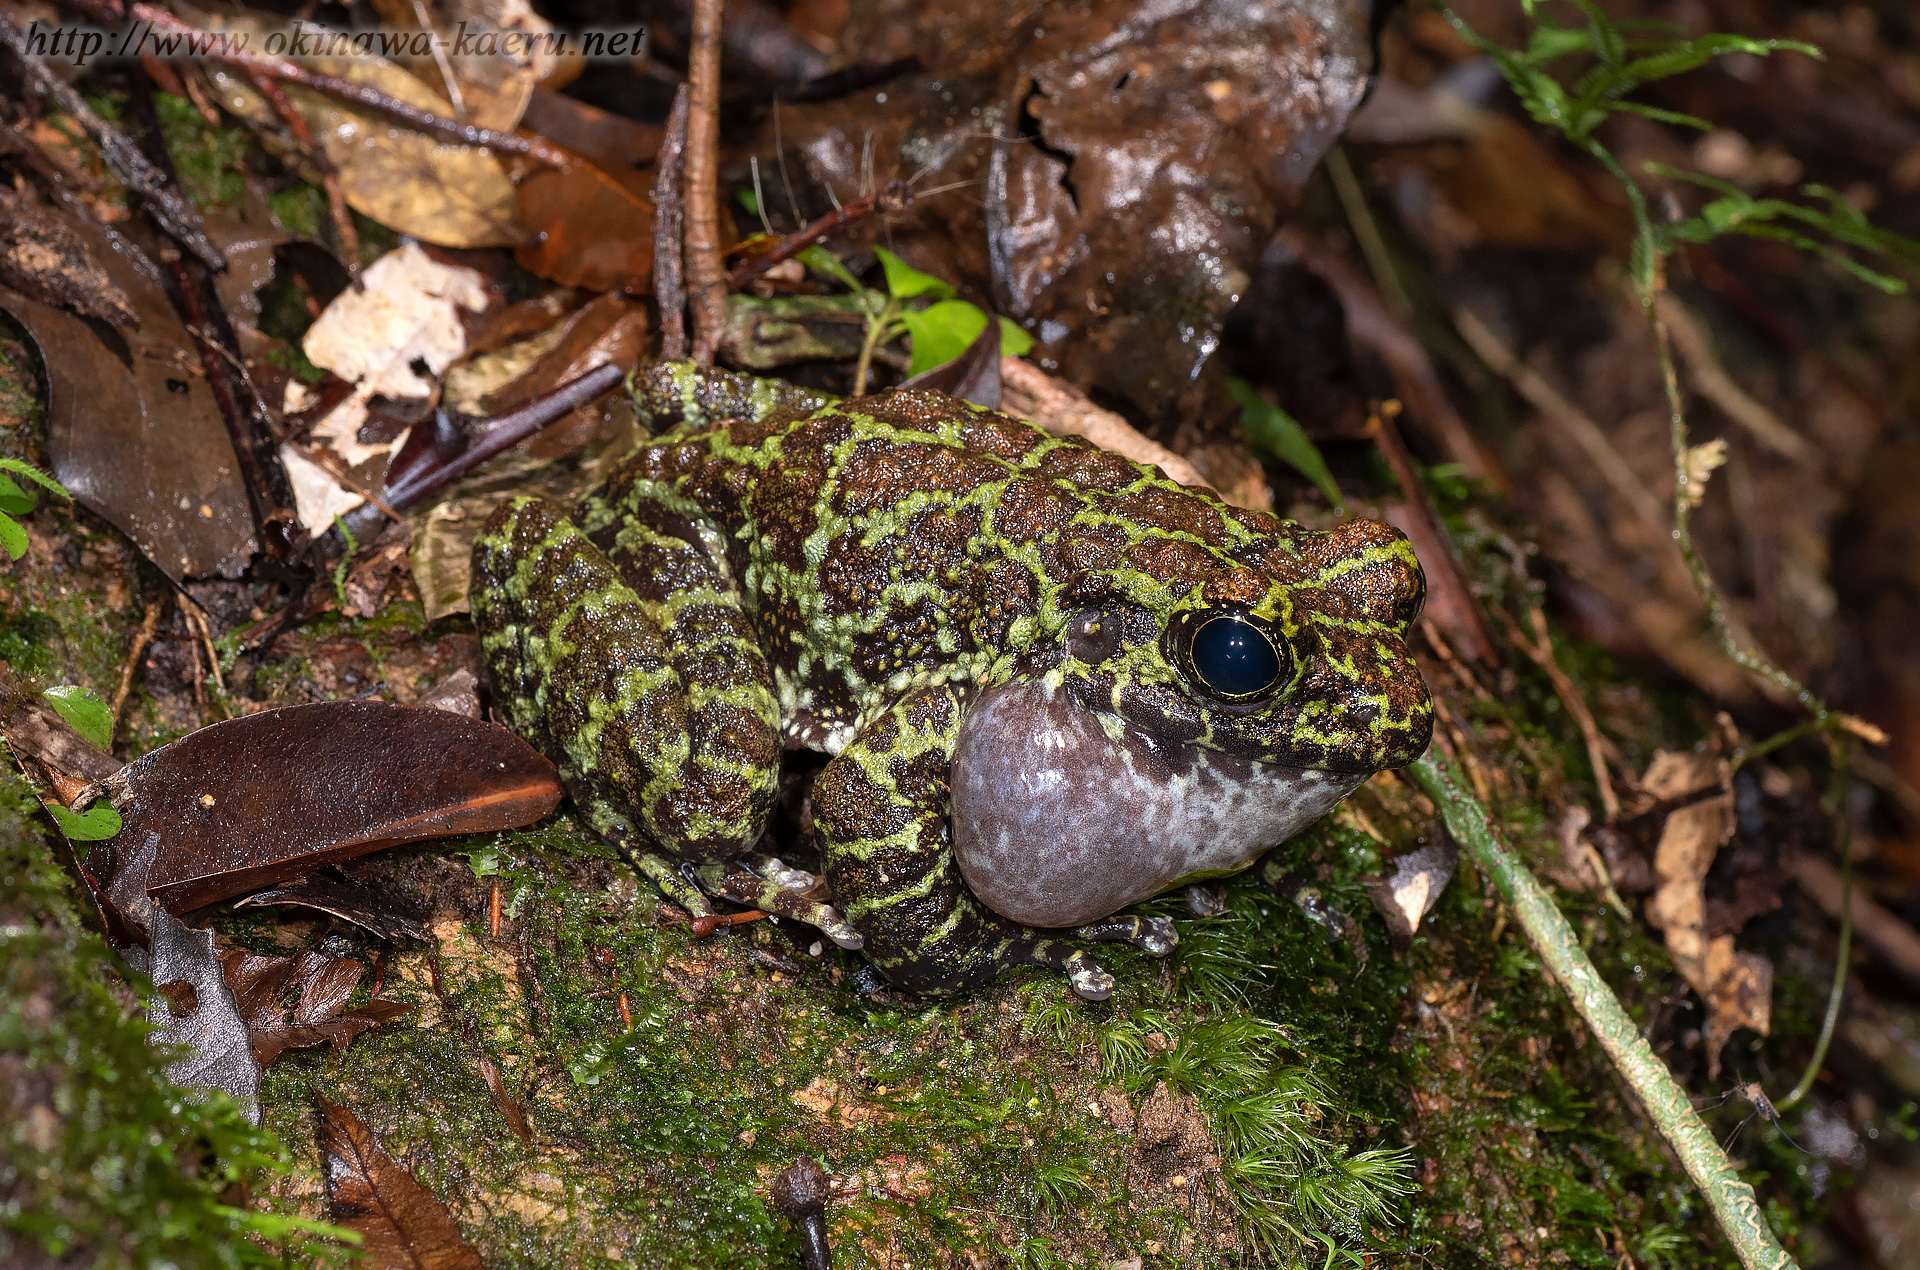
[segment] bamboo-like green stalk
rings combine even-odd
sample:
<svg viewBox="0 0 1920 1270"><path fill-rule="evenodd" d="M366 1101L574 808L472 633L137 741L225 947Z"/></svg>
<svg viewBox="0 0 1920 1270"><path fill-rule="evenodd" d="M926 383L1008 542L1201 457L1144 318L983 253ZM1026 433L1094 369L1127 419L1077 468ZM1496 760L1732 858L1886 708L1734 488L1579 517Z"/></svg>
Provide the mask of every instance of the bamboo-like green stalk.
<svg viewBox="0 0 1920 1270"><path fill-rule="evenodd" d="M1498 828L1449 760L1434 747L1407 770L1411 778L1436 804L1450 833L1492 879L1530 939L1616 1067L1639 1098L1711 1206L1727 1238L1747 1270L1784 1270L1798 1265L1773 1236L1750 1185L1742 1180L1682 1089L1642 1035L1584 951L1576 933L1547 892L1515 855L1503 846Z"/></svg>

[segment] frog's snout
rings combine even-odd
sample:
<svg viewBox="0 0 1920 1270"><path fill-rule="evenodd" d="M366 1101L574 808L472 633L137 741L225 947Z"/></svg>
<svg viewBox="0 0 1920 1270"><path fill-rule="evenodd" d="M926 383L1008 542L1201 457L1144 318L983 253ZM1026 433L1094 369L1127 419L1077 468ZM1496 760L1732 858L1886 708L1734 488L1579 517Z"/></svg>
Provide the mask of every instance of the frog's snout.
<svg viewBox="0 0 1920 1270"><path fill-rule="evenodd" d="M1424 573L1407 537L1398 529L1378 521L1355 519L1317 536L1321 565L1331 575L1328 587L1356 604L1369 619L1395 629L1403 637L1420 615L1426 592Z"/></svg>

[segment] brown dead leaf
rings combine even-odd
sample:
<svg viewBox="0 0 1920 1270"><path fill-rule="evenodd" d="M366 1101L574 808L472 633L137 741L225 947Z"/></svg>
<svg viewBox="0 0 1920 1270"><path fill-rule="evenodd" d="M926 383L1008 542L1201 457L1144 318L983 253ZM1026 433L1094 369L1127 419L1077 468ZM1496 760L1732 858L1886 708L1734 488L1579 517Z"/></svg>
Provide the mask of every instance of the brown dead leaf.
<svg viewBox="0 0 1920 1270"><path fill-rule="evenodd" d="M566 320L557 342L522 374L486 398L487 413L500 414L607 363L632 371L646 351L649 323L645 307L618 294L600 296ZM605 418L599 406L590 403L553 424L526 446L533 456L548 457L566 453L590 442L600 431Z"/></svg>
<svg viewBox="0 0 1920 1270"><path fill-rule="evenodd" d="M1722 792L1669 813L1661 833L1653 865L1659 887L1645 904L1647 922L1660 929L1677 968L1700 995L1709 1012L1704 1033L1710 1078L1718 1078L1720 1052L1736 1028L1749 1027L1765 1036L1770 1029L1771 964L1761 956L1735 951L1732 934L1708 938L1703 884L1721 845L1731 838L1735 824L1730 772L1724 758L1715 752L1676 753L1659 751L1642 780L1647 793L1657 799L1673 799L1716 787Z"/></svg>
<svg viewBox="0 0 1920 1270"><path fill-rule="evenodd" d="M25 326L40 354L48 379L47 442L54 474L80 503L124 531L153 563L177 582L193 576L238 576L256 550L252 510L227 427L200 369L195 343L182 325L150 261L140 267L137 247L119 250L100 225L49 211L82 243L138 317L138 331L95 325L62 309L0 288L0 305Z"/></svg>
<svg viewBox="0 0 1920 1270"><path fill-rule="evenodd" d="M205 727L138 759L108 781L108 796L124 818L116 847L152 843L156 854L143 891L172 911L184 911L297 876L401 841L522 826L550 813L563 794L550 762L505 728L447 712L349 699L265 711Z"/></svg>
<svg viewBox="0 0 1920 1270"><path fill-rule="evenodd" d="M413 1006L378 999L343 1013L343 1007L366 970L358 960L332 957L308 949L297 958L255 955L236 948L220 955L228 984L233 989L255 1061L265 1068L286 1050L328 1044L342 1050L360 1033L411 1010ZM290 1011L286 996L297 987L299 994Z"/></svg>
<svg viewBox="0 0 1920 1270"><path fill-rule="evenodd" d="M663 132L658 126L639 123L553 91L537 88L532 94L522 121L524 127L582 156L608 172L617 173L651 163L659 150Z"/></svg>
<svg viewBox="0 0 1920 1270"><path fill-rule="evenodd" d="M479 127L511 133L520 123L536 83L550 71L554 58L538 43L550 36L552 28L521 0L446 0L430 5L417 5L411 0L374 0L373 6L385 25L399 31L421 31L420 15L429 14L444 46L458 44L468 52L443 64L432 56L404 61L403 65L435 93L446 94L445 72L450 71L460 97L461 117ZM540 51L521 60L499 51L503 33Z"/></svg>
<svg viewBox="0 0 1920 1270"><path fill-rule="evenodd" d="M479 1254L469 1245L443 1203L388 1154L375 1134L348 1109L315 1094L320 1117L318 1143L324 1162L330 1221L361 1233L360 1264L374 1270L484 1270Z"/></svg>
<svg viewBox="0 0 1920 1270"><path fill-rule="evenodd" d="M461 248L514 245L521 238L513 186L502 163L486 149L447 143L297 85L284 86L338 172L346 201L355 210L392 229L440 246ZM454 114L449 102L395 63L372 57L321 58L304 61L314 71L365 85L408 104L447 118ZM245 77L217 63L208 63L205 70L223 108L263 128L278 128L278 117ZM235 30L251 29L252 23L228 23Z"/></svg>
<svg viewBox="0 0 1920 1270"><path fill-rule="evenodd" d="M582 163L565 170L545 169L528 176L518 187L519 220L529 233L514 257L528 271L560 284L604 292L619 289L639 296L651 293L653 257L650 174L636 169L630 176L617 177L593 165Z"/></svg>

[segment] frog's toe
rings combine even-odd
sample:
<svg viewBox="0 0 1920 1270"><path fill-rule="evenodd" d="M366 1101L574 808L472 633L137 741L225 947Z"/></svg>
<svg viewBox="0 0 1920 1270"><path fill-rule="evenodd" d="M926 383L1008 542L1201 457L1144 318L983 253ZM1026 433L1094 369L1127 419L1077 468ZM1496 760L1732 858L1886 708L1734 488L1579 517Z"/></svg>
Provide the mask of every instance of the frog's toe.
<svg viewBox="0 0 1920 1270"><path fill-rule="evenodd" d="M782 889L800 893L810 892L824 881L819 875L789 866L778 857L757 853L747 853L741 857L741 862L753 871Z"/></svg>
<svg viewBox="0 0 1920 1270"><path fill-rule="evenodd" d="M1141 933L1133 942L1135 946L1154 956L1166 956L1179 944L1179 937L1171 917L1157 916L1145 920Z"/></svg>
<svg viewBox="0 0 1920 1270"><path fill-rule="evenodd" d="M1067 968L1067 974L1073 991L1083 1000L1102 1001L1110 997L1115 986L1115 978L1082 953Z"/></svg>
<svg viewBox="0 0 1920 1270"><path fill-rule="evenodd" d="M714 911L701 889L684 875L680 862L657 851L645 850L635 853L616 841L616 848L638 872L651 880L666 899L682 908L694 919L714 916Z"/></svg>
<svg viewBox="0 0 1920 1270"><path fill-rule="evenodd" d="M1116 916L1076 929L1074 934L1080 938L1095 942L1126 943L1155 956L1165 956L1178 945L1179 938L1172 919L1165 917Z"/></svg>

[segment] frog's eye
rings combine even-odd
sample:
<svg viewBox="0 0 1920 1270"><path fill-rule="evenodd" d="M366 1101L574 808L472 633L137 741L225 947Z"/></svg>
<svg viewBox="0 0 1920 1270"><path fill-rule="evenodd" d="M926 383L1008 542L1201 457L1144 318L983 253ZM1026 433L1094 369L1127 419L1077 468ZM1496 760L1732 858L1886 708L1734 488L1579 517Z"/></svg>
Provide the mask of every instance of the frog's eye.
<svg viewBox="0 0 1920 1270"><path fill-rule="evenodd" d="M1180 670L1202 691L1224 702L1244 702L1267 694L1282 683L1287 661L1266 623L1244 612L1215 610L1192 615L1174 632Z"/></svg>

